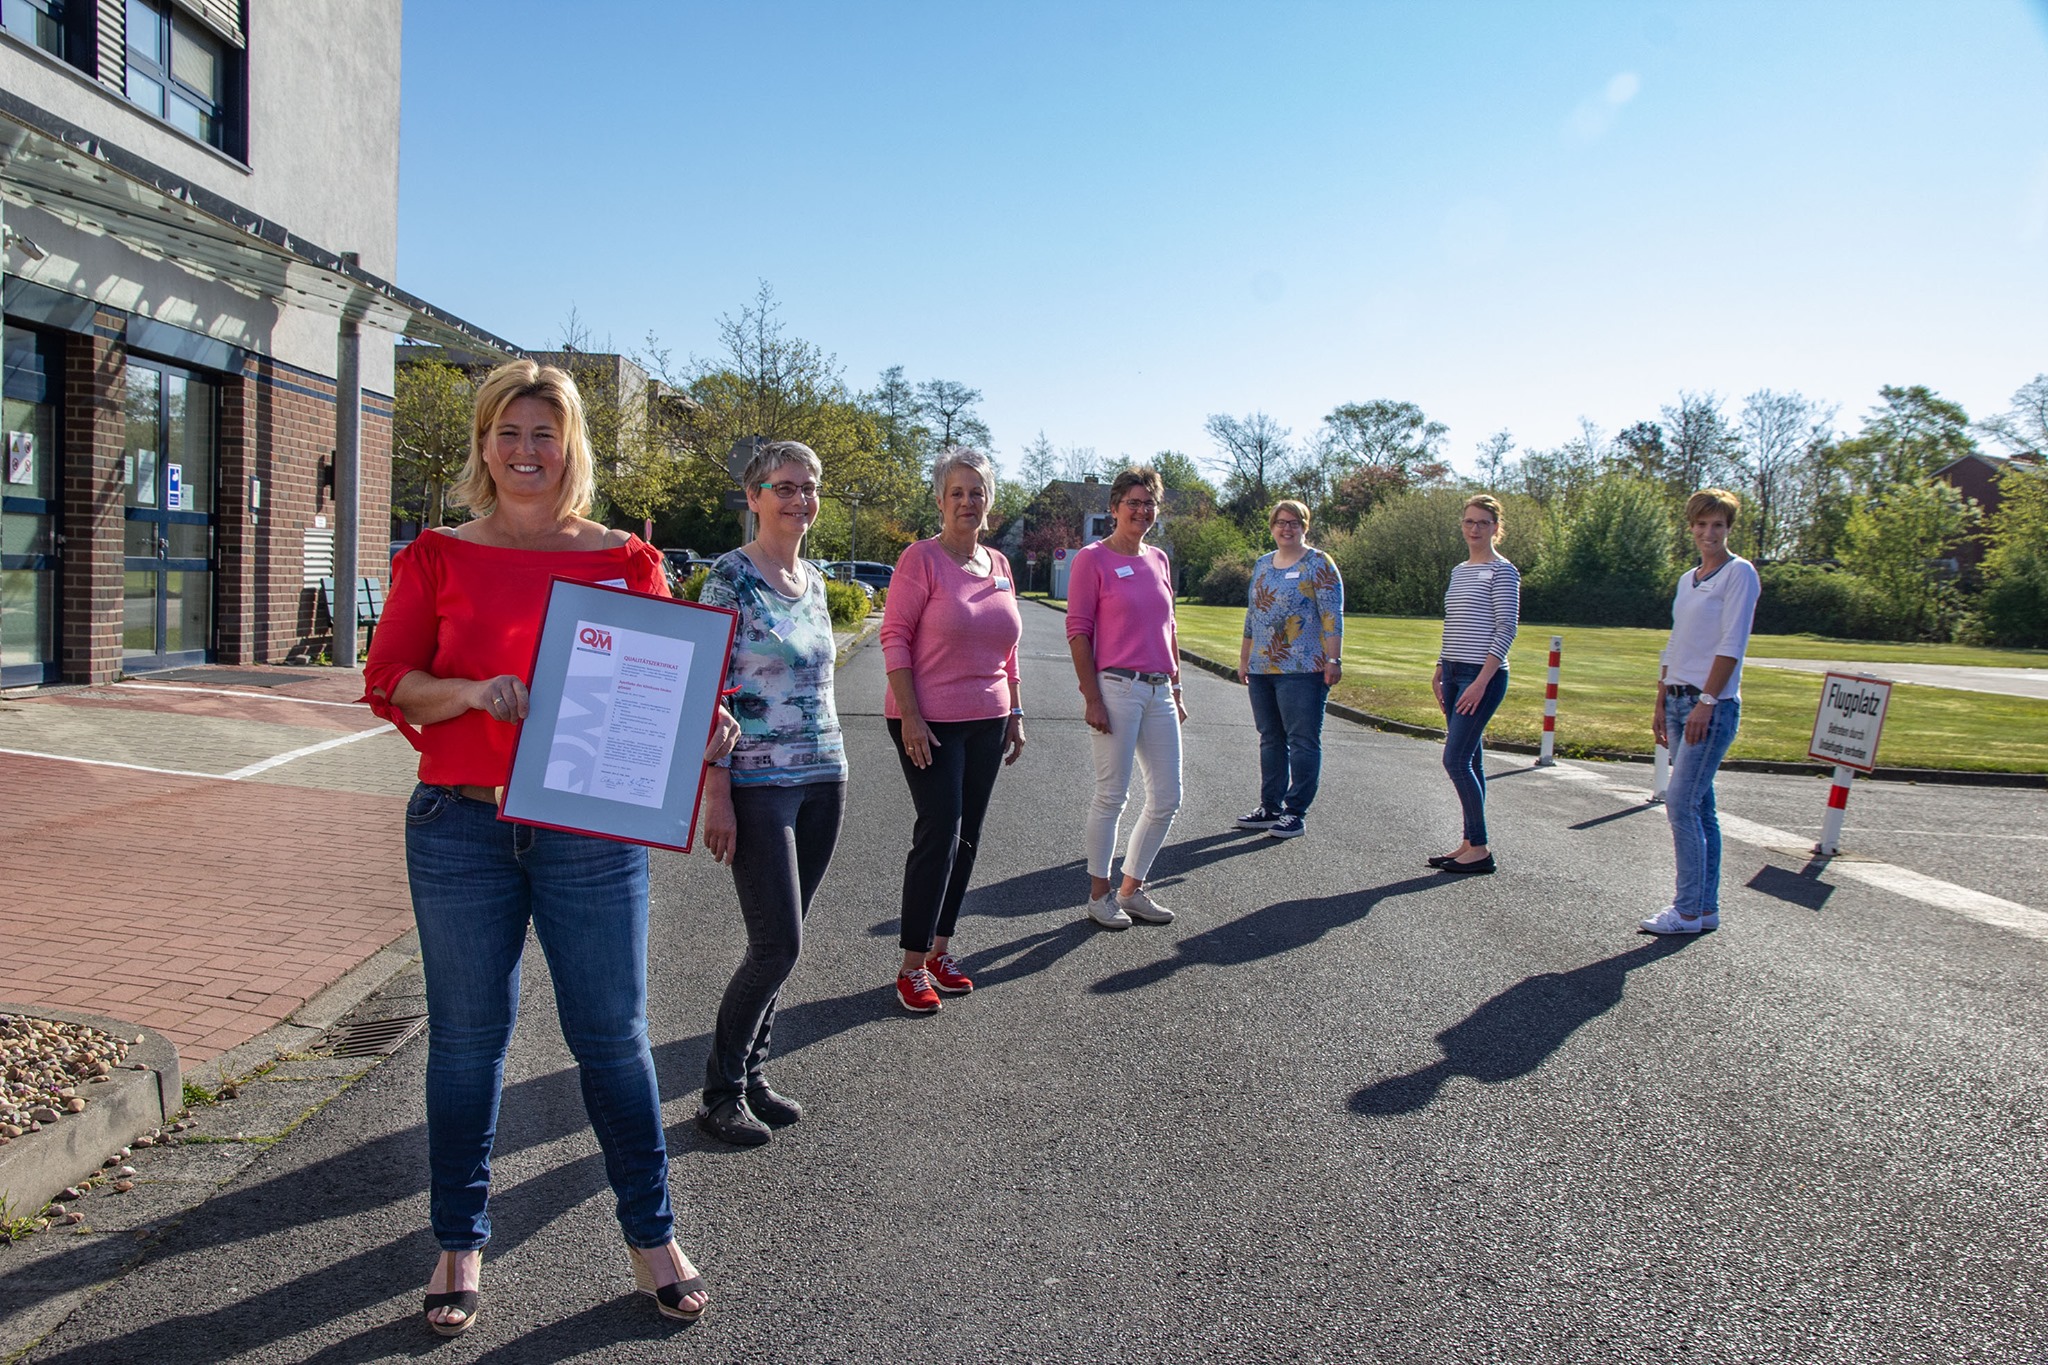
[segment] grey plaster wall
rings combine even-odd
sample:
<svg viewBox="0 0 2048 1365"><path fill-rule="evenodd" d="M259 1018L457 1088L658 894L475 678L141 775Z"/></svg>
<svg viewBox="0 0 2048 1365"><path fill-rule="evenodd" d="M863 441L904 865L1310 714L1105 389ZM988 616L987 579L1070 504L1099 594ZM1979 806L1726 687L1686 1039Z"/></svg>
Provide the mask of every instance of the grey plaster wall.
<svg viewBox="0 0 2048 1365"><path fill-rule="evenodd" d="M8 36L0 37L0 85L33 104L285 227L297 236L331 251L358 251L364 269L388 279L396 275L401 0L249 0L249 128L247 165L180 134L86 74ZM147 260L106 237L72 227L56 216L10 204L6 220L51 253L39 264L10 252L9 273L243 346L331 377L336 370L335 323L329 315L281 308L198 278L171 261ZM366 327L362 382L372 391L391 392L393 365L389 335Z"/></svg>

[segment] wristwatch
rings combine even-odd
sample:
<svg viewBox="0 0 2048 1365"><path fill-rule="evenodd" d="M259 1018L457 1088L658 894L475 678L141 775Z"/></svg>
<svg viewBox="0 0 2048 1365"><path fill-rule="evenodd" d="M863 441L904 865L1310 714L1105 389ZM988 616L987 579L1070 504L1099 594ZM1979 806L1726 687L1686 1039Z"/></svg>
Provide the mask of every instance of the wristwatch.
<svg viewBox="0 0 2048 1365"><path fill-rule="evenodd" d="M1717 704L1718 698L1710 692L1703 691L1698 694L1698 703L1711 707Z"/></svg>

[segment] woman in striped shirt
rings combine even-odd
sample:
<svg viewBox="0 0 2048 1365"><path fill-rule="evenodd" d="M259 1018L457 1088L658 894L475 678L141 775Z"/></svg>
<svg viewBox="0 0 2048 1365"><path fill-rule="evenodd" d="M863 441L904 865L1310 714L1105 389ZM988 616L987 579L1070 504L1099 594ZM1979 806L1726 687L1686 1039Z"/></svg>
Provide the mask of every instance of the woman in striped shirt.
<svg viewBox="0 0 2048 1365"><path fill-rule="evenodd" d="M1492 496L1480 493L1465 501L1461 530L1468 548L1468 559L1454 567L1446 594L1442 650L1431 685L1448 724L1443 763L1457 791L1463 812L1464 836L1458 849L1428 861L1443 871L1456 874L1486 874L1495 871L1485 824L1484 729L1503 698L1508 680L1507 655L1517 629L1519 610L1519 573L1495 548L1504 533L1501 505Z"/></svg>

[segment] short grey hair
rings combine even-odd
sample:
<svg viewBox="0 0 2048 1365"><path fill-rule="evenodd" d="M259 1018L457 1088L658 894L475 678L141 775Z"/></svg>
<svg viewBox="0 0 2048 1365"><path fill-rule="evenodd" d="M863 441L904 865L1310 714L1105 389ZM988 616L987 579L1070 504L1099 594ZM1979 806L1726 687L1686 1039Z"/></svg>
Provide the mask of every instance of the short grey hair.
<svg viewBox="0 0 2048 1365"><path fill-rule="evenodd" d="M991 503L995 497L997 477L991 460L987 455L973 448L961 446L949 446L940 452L934 461L932 473L932 491L935 498L943 498L947 482L954 470L963 466L975 470L982 478Z"/></svg>
<svg viewBox="0 0 2048 1365"><path fill-rule="evenodd" d="M822 464L816 453L805 443L794 441L776 441L760 444L745 469L742 479L743 488L750 494L757 491L768 475L786 464L795 463L805 466L815 480L822 481Z"/></svg>

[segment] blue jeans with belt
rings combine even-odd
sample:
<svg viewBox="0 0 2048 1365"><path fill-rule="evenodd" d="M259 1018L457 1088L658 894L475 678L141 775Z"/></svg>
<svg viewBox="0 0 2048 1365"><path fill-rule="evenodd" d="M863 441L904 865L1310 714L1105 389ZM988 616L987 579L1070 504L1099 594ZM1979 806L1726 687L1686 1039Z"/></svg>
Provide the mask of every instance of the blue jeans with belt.
<svg viewBox="0 0 2048 1365"><path fill-rule="evenodd" d="M1261 807L1270 813L1290 812L1304 817L1318 792L1322 757L1320 739L1329 689L1319 671L1271 674L1249 673L1247 683L1253 717L1260 737Z"/></svg>
<svg viewBox="0 0 2048 1365"><path fill-rule="evenodd" d="M1503 698L1509 678L1505 665L1496 670L1473 714L1462 714L1455 708L1459 697L1481 672L1484 665L1444 660L1442 664L1443 707L1447 730L1442 762L1454 785L1462 807L1465 840L1476 846L1486 845L1485 802L1486 780L1483 765L1483 732Z"/></svg>
<svg viewBox="0 0 2048 1365"><path fill-rule="evenodd" d="M501 822L492 806L441 787L421 784L407 804L407 865L425 972L429 1019L426 1100L433 1233L443 1250L480 1249L491 1235L487 1201L505 1058L518 1011L522 955L530 921L548 963L562 1032L577 1063L584 1103L602 1151L624 1237L637 1248L659 1247L673 1236L658 1086L645 1023L648 884L646 848L600 838Z"/></svg>
<svg viewBox="0 0 2048 1365"><path fill-rule="evenodd" d="M1685 722L1697 703L1697 696L1666 694L1664 705L1671 764L1665 796L1667 816L1673 833L1676 868L1674 905L1681 916L1718 915L1722 844L1714 791L1714 777L1738 730L1740 699L1722 699L1713 708L1702 742L1694 744L1685 741Z"/></svg>

